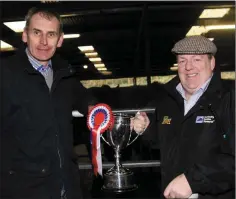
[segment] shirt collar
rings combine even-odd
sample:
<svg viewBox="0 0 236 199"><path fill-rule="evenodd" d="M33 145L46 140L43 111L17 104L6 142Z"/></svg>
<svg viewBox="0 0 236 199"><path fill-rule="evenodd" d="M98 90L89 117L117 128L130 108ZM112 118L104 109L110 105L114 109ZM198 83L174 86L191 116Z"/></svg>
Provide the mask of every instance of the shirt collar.
<svg viewBox="0 0 236 199"><path fill-rule="evenodd" d="M195 94L199 92L200 92L204 93L208 87L213 75L213 73L210 78L197 90L192 94ZM185 99L185 92L183 87L181 83L180 83L176 86L176 90L181 94L184 99Z"/></svg>
<svg viewBox="0 0 236 199"><path fill-rule="evenodd" d="M29 60L33 67L37 70L42 67L42 64L36 59L31 55L28 49L27 47L25 51L27 55ZM52 65L51 59L50 59L47 65L47 66L44 67L48 68L46 67L51 67Z"/></svg>

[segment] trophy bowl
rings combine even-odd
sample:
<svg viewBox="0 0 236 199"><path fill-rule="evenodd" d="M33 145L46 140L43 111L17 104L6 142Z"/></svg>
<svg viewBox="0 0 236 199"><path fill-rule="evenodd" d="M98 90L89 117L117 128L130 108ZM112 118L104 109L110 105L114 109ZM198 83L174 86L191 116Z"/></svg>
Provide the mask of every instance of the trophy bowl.
<svg viewBox="0 0 236 199"><path fill-rule="evenodd" d="M108 191L112 192L121 193L135 190L139 187L135 183L134 177L132 171L128 169L123 167L120 161L121 153L122 149L126 148L127 146L131 144L137 139L138 135L130 142L132 129L131 131L130 126L130 122L131 116L128 115L123 113L113 113L114 119L114 125L109 129L105 132L106 136L106 140L102 135L103 140L110 146L114 149L115 154L114 155L115 159L115 163L113 167L108 170L104 175L104 183L102 187L103 192L104 191Z"/></svg>

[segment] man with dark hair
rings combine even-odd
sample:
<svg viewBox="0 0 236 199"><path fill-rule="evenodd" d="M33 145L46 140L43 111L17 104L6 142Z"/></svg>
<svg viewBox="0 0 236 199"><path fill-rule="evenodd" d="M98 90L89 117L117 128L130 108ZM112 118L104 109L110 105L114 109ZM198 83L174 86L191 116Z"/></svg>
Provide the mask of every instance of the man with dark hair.
<svg viewBox="0 0 236 199"><path fill-rule="evenodd" d="M178 198L223 199L231 199L235 198L234 191L235 187L235 124L234 120L235 110L234 106L235 102L234 91L224 88L222 83L218 66L215 66L215 54L217 49L214 43L204 36L191 36L183 39L176 43L172 51L177 56L178 68L178 76L165 85L166 92L166 96L157 102L157 122L152 121L150 126L143 135L143 140L152 140L149 143L153 144L159 140L161 155L161 167L163 196L166 198ZM139 114L133 122L136 132L142 133L149 124L149 118L144 114ZM157 128L157 132L152 130L153 125Z"/></svg>
<svg viewBox="0 0 236 199"><path fill-rule="evenodd" d="M0 187L1 198L30 199L77 199L82 198L80 187L79 170L75 160L76 157L73 150L73 139L72 110L75 109L86 115L88 111L89 106L95 104L95 100L89 92L85 89L76 75L76 71L65 61L55 54L57 48L62 46L63 36L62 23L59 15L48 10L33 8L29 12L26 18L26 26L22 35L22 39L27 45L26 49L18 51L14 56L1 61L1 130L0 134L1 138L1 180Z"/></svg>

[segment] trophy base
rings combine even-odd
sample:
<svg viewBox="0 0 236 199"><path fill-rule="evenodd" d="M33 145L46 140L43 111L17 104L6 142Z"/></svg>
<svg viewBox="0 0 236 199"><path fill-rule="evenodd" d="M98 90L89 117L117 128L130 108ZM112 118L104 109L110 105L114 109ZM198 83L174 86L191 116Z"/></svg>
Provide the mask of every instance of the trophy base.
<svg viewBox="0 0 236 199"><path fill-rule="evenodd" d="M135 183L134 179L133 172L125 168L121 167L118 168L118 169L114 166L104 174L104 184L102 188L103 191L108 192L121 193L133 191L137 189L138 187Z"/></svg>
<svg viewBox="0 0 236 199"><path fill-rule="evenodd" d="M139 187L137 185L133 185L133 187L121 189L109 188L108 188L103 185L103 187L101 189L102 191L111 193L115 193L119 194L120 193L124 193L134 191Z"/></svg>

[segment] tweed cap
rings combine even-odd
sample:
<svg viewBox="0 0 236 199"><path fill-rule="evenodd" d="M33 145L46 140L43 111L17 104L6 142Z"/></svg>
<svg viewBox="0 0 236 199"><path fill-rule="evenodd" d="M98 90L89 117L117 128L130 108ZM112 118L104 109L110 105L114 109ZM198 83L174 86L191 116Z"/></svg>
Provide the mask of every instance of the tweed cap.
<svg viewBox="0 0 236 199"><path fill-rule="evenodd" d="M172 49L172 53L177 54L210 54L215 55L216 51L217 53L217 48L214 43L207 38L203 36L188 36L190 37L185 37L185 38L177 42Z"/></svg>

